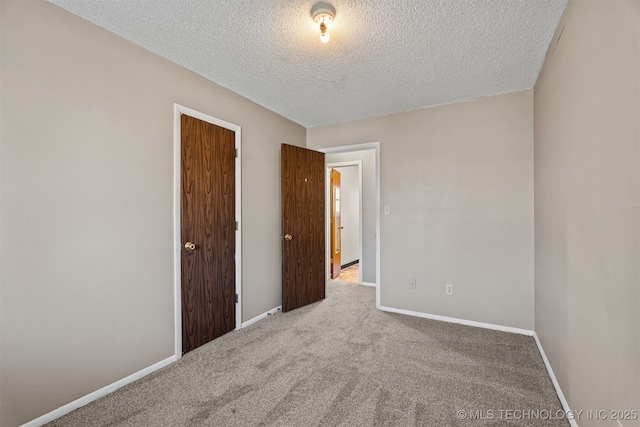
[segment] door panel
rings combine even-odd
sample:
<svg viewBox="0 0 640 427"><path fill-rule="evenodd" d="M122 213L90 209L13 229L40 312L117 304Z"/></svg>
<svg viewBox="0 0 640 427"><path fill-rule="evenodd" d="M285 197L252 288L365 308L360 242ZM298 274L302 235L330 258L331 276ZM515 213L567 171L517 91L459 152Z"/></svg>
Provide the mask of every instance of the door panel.
<svg viewBox="0 0 640 427"><path fill-rule="evenodd" d="M281 145L281 187L282 221L282 309L286 312L315 302L325 298L325 200L324 185L325 174L324 153L285 144Z"/></svg>
<svg viewBox="0 0 640 427"><path fill-rule="evenodd" d="M185 115L181 115L181 230L182 252L181 257L182 281L182 352L186 353L234 329L235 323L235 132ZM193 249L184 246L188 243L194 243Z"/></svg>
<svg viewBox="0 0 640 427"><path fill-rule="evenodd" d="M341 271L341 264L342 222L342 217L341 213L342 209L341 198L341 173L334 169L331 169L330 181L331 185L331 267L332 265L331 278L335 279L338 277Z"/></svg>

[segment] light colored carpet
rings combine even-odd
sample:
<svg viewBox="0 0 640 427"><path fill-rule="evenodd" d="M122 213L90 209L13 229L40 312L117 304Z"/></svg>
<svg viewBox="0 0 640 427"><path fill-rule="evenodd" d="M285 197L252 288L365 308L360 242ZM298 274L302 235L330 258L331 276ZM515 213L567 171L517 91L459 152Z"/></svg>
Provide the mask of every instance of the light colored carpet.
<svg viewBox="0 0 640 427"><path fill-rule="evenodd" d="M375 309L375 288L335 281L329 284L326 300L288 313L279 313L237 332L232 332L184 356L180 361L52 422L50 426L414 426L482 426L487 425L548 426L569 425L566 420L552 419L562 409L533 338L512 334L382 312ZM485 411L472 413L476 420L469 419L469 411ZM508 411L534 411L529 413L503 412ZM457 416L461 410L468 419Z"/></svg>

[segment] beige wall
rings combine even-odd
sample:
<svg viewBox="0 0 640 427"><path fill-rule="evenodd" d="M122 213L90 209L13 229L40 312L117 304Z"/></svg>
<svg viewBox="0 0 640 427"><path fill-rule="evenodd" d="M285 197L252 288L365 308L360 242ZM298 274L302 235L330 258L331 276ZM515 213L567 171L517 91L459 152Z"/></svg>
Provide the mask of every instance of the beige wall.
<svg viewBox="0 0 640 427"><path fill-rule="evenodd" d="M558 44L552 47L535 88L534 128L535 136L535 230L536 330L569 404L574 409L640 409L640 251L640 216L639 151L640 137L640 1L576 1L569 4L559 30L566 23ZM617 424L582 419L580 426ZM622 425L640 425L637 420Z"/></svg>
<svg viewBox="0 0 640 427"><path fill-rule="evenodd" d="M381 305L390 307L532 330L534 323L533 310L533 168L532 91L524 91L467 102L307 129L307 146L314 149L379 141L381 145L381 205L390 205L391 216L381 216ZM455 296L445 296L446 283L455 284ZM409 289L409 278L417 278L417 289Z"/></svg>
<svg viewBox="0 0 640 427"><path fill-rule="evenodd" d="M0 426L24 423L174 354L173 240L173 106L175 102L243 127L243 318L247 320L281 304L280 274L279 143L305 145L305 129L227 90L76 17L44 1L2 1L1 191L2 197L1 226L1 392L2 400Z"/></svg>

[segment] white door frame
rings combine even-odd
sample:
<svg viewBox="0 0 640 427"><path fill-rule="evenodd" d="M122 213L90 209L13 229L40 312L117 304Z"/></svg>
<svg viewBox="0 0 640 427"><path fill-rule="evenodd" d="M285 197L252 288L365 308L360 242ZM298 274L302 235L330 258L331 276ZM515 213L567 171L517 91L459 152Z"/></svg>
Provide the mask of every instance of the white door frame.
<svg viewBox="0 0 640 427"><path fill-rule="evenodd" d="M376 226L375 244L376 246L376 278L375 282L376 292L376 308L380 309L380 294L381 290L380 275L380 188L380 142L373 142L369 143L365 143L344 146L325 148L320 148L317 150L326 154L343 153L358 151L374 150L375 154L375 184Z"/></svg>
<svg viewBox="0 0 640 427"><path fill-rule="evenodd" d="M362 283L363 264L362 221L362 217L363 213L362 208L363 181L362 170L362 160L355 160L353 161L330 163L326 163L326 171L327 183L325 188L327 188L326 197L327 214L325 223L327 224L326 240L327 278L328 281L331 277L331 236L332 232L330 222L332 214L331 207L332 203L331 186L331 179L330 172L332 168L347 167L358 166L358 171L359 183L358 188L359 206L359 261L360 265L358 282ZM342 192L342 197L344 197L344 192Z"/></svg>
<svg viewBox="0 0 640 427"><path fill-rule="evenodd" d="M178 104L174 104L174 304L175 346L175 355L178 360L182 357L182 328L181 305L181 252L182 248L181 237L181 201L180 197L181 191L181 120L180 116L184 114L235 132L235 146L237 153L235 164L235 213L237 224L235 252L235 291L238 296L236 308L235 330L241 329L242 317L241 311L242 305L242 254L241 187L241 127Z"/></svg>

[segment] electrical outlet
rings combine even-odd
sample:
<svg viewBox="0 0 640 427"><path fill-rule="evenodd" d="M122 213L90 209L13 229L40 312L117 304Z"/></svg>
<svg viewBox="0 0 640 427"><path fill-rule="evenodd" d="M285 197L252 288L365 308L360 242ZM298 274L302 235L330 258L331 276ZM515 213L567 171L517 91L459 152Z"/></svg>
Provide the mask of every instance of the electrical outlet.
<svg viewBox="0 0 640 427"><path fill-rule="evenodd" d="M451 284L446 284L446 286L445 291L446 295L454 295L454 286Z"/></svg>
<svg viewBox="0 0 640 427"><path fill-rule="evenodd" d="M385 216L389 216L390 214L390 207L389 205L385 205L383 209L383 213Z"/></svg>
<svg viewBox="0 0 640 427"><path fill-rule="evenodd" d="M414 278L410 279L409 283L409 287L412 289L416 289L416 280L417 279Z"/></svg>

